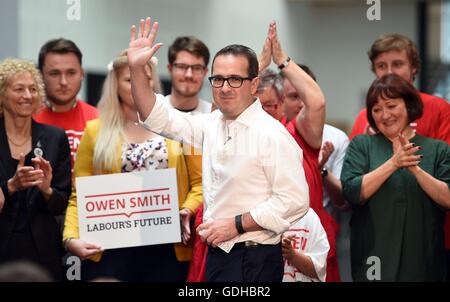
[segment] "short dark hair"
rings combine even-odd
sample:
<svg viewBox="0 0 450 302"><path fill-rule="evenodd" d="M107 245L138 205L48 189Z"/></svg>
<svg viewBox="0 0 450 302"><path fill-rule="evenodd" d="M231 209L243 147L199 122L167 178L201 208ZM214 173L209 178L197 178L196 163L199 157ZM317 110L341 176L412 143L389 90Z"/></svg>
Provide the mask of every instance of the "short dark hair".
<svg viewBox="0 0 450 302"><path fill-rule="evenodd" d="M315 75L310 68L306 65L302 64L298 64L298 66L302 68L302 70L306 73L316 82L317 82L316 76Z"/></svg>
<svg viewBox="0 0 450 302"><path fill-rule="evenodd" d="M372 115L372 109L375 105L380 97L385 100L396 98L400 98L404 100L408 118L408 124L421 117L423 113L423 104L417 91L412 85L402 78L394 74L389 74L377 79L375 79L368 91L366 101L367 113L367 117L369 124L377 133L379 130L376 125Z"/></svg>
<svg viewBox="0 0 450 302"><path fill-rule="evenodd" d="M242 56L246 58L248 62L248 77L253 78L251 79L258 77L259 65L258 60L255 52L250 48L246 46L237 44L233 44L225 47L218 51L214 57L212 64L214 65L215 59L219 56L226 55L230 54L234 56ZM213 66L212 65L211 71L211 75L213 72Z"/></svg>
<svg viewBox="0 0 450 302"><path fill-rule="evenodd" d="M62 38L53 39L46 42L41 48L39 54L38 63L38 67L41 72L42 71L46 56L49 53L65 54L69 53L73 53L78 59L81 67L82 63L82 54L80 50L74 42L70 40Z"/></svg>
<svg viewBox="0 0 450 302"><path fill-rule="evenodd" d="M210 53L208 47L199 39L194 36L182 36L177 38L176 38L169 48L168 53L168 61L171 65L175 62L176 58L178 52L182 51L186 51L191 54L198 57L202 57L206 66L208 65L210 57Z"/></svg>
<svg viewBox="0 0 450 302"><path fill-rule="evenodd" d="M394 50L398 51L405 50L408 58L412 67L416 69L416 75L419 71L420 67L420 58L416 47L414 43L408 37L398 34L385 34L378 37L374 42L368 52L368 56L371 62L371 68L374 73L375 69L374 63L375 59L381 54L390 51Z"/></svg>

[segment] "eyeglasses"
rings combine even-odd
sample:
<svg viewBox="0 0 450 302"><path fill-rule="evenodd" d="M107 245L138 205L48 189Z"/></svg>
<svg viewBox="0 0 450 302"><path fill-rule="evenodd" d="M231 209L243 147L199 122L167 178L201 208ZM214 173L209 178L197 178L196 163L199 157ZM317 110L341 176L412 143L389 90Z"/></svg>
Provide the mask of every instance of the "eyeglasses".
<svg viewBox="0 0 450 302"><path fill-rule="evenodd" d="M226 81L230 87L235 88L240 88L242 85L244 80L251 80L254 78L247 77L233 76L226 78L219 76L212 76L208 78L208 79L213 87L216 88L222 88L225 82Z"/></svg>
<svg viewBox="0 0 450 302"><path fill-rule="evenodd" d="M266 110L276 110L280 104L278 103L269 103L267 104L262 104L263 109Z"/></svg>
<svg viewBox="0 0 450 302"><path fill-rule="evenodd" d="M173 65L177 70L182 72L185 73L187 72L189 68L191 69L193 74L200 74L204 72L206 67L200 64L191 65L182 63L173 63Z"/></svg>

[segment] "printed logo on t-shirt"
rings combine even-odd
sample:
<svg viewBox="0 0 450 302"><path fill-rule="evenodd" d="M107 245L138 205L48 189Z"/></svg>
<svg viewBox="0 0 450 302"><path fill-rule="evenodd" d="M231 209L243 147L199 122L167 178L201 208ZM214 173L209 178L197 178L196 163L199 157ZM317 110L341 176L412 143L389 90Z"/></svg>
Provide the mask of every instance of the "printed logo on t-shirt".
<svg viewBox="0 0 450 302"><path fill-rule="evenodd" d="M71 153L71 162L72 172L73 170L73 169L76 157L77 150L82 136L83 135L83 131L66 130L66 134L69 142Z"/></svg>
<svg viewBox="0 0 450 302"><path fill-rule="evenodd" d="M302 228L298 228L296 229L289 229L284 235L284 237L290 236L293 238L292 245L295 250L305 252L309 238L310 232L309 230ZM294 266L289 264L285 258L284 263L285 268L283 280L285 282L292 282L299 281L304 282L313 281L304 275Z"/></svg>

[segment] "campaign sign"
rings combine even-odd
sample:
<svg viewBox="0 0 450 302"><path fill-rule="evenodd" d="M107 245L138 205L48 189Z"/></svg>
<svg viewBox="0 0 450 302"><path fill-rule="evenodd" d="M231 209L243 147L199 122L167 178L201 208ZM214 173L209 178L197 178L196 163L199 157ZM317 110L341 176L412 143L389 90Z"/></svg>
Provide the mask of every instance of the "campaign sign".
<svg viewBox="0 0 450 302"><path fill-rule="evenodd" d="M80 239L90 243L97 243L104 249L108 249L181 242L177 187L175 169L160 169L160 170L81 177L76 178L77 199Z"/></svg>

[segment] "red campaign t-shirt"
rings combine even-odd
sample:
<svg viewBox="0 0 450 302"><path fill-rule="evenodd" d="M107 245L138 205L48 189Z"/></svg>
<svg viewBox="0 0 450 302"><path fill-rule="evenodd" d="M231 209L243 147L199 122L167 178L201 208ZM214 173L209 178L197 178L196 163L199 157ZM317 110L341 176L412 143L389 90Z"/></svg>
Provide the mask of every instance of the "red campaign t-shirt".
<svg viewBox="0 0 450 302"><path fill-rule="evenodd" d="M66 132L71 150L71 166L73 171L74 164L79 143L87 122L98 117L98 110L94 107L82 101L77 100L76 106L68 112L54 112L46 106L39 114L33 115L33 119L37 122L63 128Z"/></svg>
<svg viewBox="0 0 450 302"><path fill-rule="evenodd" d="M322 178L319 169L318 159L320 151L320 148L316 149L310 147L298 131L297 131L295 119L288 123L284 117L281 122L296 141L303 151L303 166L305 174L305 177L309 187L310 207L316 212L327 234L327 237L330 245L330 249L327 258L327 271L326 282L340 282L340 277L336 252L336 238L339 231L339 226L335 220L329 215L323 207L323 187Z"/></svg>
<svg viewBox="0 0 450 302"><path fill-rule="evenodd" d="M431 95L419 92L419 94L423 103L423 116L415 121L417 125L413 126L418 134L428 137L445 141L450 145L450 104L444 99ZM367 109L363 109L356 118L353 128L349 137L351 139L357 135L366 134L369 127L366 110ZM446 249L450 249L450 212L447 212L445 226L445 243Z"/></svg>

